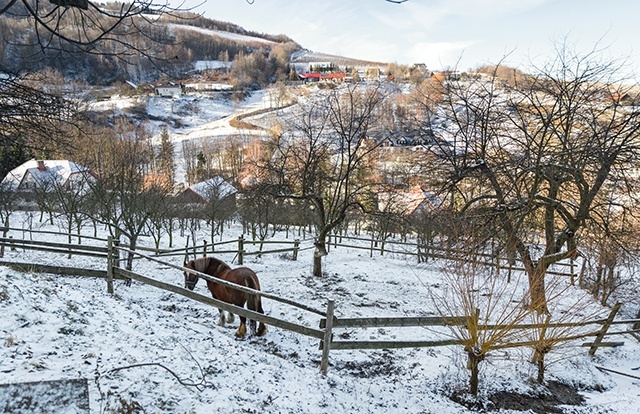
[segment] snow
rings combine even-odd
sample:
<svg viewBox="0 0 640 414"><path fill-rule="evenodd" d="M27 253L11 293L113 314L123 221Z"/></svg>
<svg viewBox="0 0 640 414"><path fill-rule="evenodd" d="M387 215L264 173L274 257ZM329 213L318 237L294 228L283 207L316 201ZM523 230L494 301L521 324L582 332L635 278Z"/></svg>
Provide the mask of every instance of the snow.
<svg viewBox="0 0 640 414"><path fill-rule="evenodd" d="M205 200L211 200L213 196L220 200L238 192L237 189L227 182L220 176L217 176L212 178L195 184L189 187L193 191Z"/></svg>
<svg viewBox="0 0 640 414"><path fill-rule="evenodd" d="M194 62L194 69L198 71L202 71L218 69L226 68L228 69L232 67L232 62L227 62L216 60L200 60Z"/></svg>
<svg viewBox="0 0 640 414"><path fill-rule="evenodd" d="M74 175L82 175L90 173L88 169L73 162L68 160L40 160L32 159L11 170L3 180L1 184L7 186L7 189L16 190L20 187L25 187L25 176L39 186L52 185L56 183L64 184Z"/></svg>
<svg viewBox="0 0 640 414"><path fill-rule="evenodd" d="M261 43L267 45L273 45L277 43L263 38L250 36L234 33L216 30L207 29L193 26L186 25L182 25L170 24L168 28L178 28L178 29L195 31L203 34L220 37L241 42L248 42Z"/></svg>
<svg viewBox="0 0 640 414"><path fill-rule="evenodd" d="M15 271L7 267L0 267L0 332L0 384L51 380L88 378L91 413L116 412L125 405L142 407L146 413L341 413L466 413L473 412L447 397L465 386L469 378L464 353L460 346L388 350L333 350L330 355L330 366L326 377L320 374L318 340L273 327L262 337L233 338L238 321L223 328L216 325L218 310L195 301L133 281L130 287L117 280L114 296L107 294L105 280ZM311 277L312 249L301 251L296 262L281 254L245 257L245 265L257 271L263 290L324 310L328 299L335 300L337 317L438 315L437 307L430 295L445 283L440 262L417 264L412 256L390 254L369 256L367 251L333 247L324 263L325 277ZM640 381L597 370L596 365L638 376L632 368L640 367L640 345L632 337L623 336L624 347L599 349L594 358L574 343L550 353L547 379L577 386L586 400L585 405L566 407L566 413L637 413L640 405ZM497 391L533 392L536 372L528 348L493 352L481 365L481 399ZM393 328L367 329L345 328L334 331L340 339L378 340L445 339L449 332L444 328ZM5 253L5 260L105 269L101 259L66 256L19 250ZM263 298L265 314L317 329L320 316ZM133 264L135 272L181 286L184 278L177 270L140 259ZM16 226L30 221L24 212L11 217ZM226 238L233 239L242 232L236 224L226 231ZM186 239L175 234L175 246L184 245ZM196 285L196 292L207 295L205 284ZM167 258L169 263L180 264L182 257ZM220 257L231 264L234 256L226 254ZM151 246L151 239L142 238L141 244ZM200 238L205 239L209 230L202 228ZM193 385L181 385L169 369L184 382ZM23 237L22 232L13 232L13 238ZM312 241L306 240L301 247L309 247ZM284 234L276 234L275 239L284 240ZM57 226L41 225L50 230Z"/></svg>
<svg viewBox="0 0 640 414"><path fill-rule="evenodd" d="M467 386L466 356L460 346L387 350L332 350L327 377L320 375L318 340L269 326L267 336L234 339L238 321L223 328L216 325L219 312L207 305L136 282L129 287L117 281L115 295L107 295L105 280L20 272L0 266L0 380L0 384L88 378L91 413L125 412L137 404L148 413L390 413L473 413L449 397ZM368 251L334 247L324 261L325 277L312 277L312 250L302 250L296 262L281 254L245 257L245 264L258 273L263 290L324 310L329 299L335 300L337 317L437 316L439 312L432 295L446 290L447 283L440 262L417 264L414 257L392 254L370 256ZM640 344L628 335L613 338L626 342L622 348L600 349L592 359L578 341L556 348L548 357L547 380L575 386L586 400L582 406L565 406L566 413L637 413L640 408L640 380L598 370L597 366L640 376ZM270 106L269 91L258 91L245 101L235 102L214 94L187 94L178 99L151 97L125 99L118 97L94 104L95 109L110 110L145 104L159 135L161 128L168 127L179 160L184 140L213 140L239 134L264 135L259 131L242 131L228 125L231 118ZM480 367L480 401L501 390L530 394L538 391L529 348L493 351ZM452 337L446 328L390 328L368 329L335 329L336 340L438 340ZM105 269L104 260L18 250L5 252L5 260ZM314 328L319 327L320 317L264 298L265 314ZM170 267L139 260L134 263L135 272L182 286L183 275ZM18 212L11 217L17 227L29 225L34 217ZM237 224L226 231L225 238L234 239L242 232ZM174 246L184 246L186 239L174 233ZM209 239L209 229L202 228L197 240ZM204 283L198 284L195 291L208 296ZM166 259L172 264L182 264L182 256ZM152 246L152 238L142 238L141 245ZM220 255L222 259L232 264L234 255ZM13 238L29 238L28 234L13 232ZM184 167L178 164L178 180L184 176ZM569 293L578 296L577 288L566 287ZM311 241L306 239L301 247L310 247ZM173 374L190 385L181 385ZM285 239L279 232L274 239ZM4 405L0 389L0 408Z"/></svg>

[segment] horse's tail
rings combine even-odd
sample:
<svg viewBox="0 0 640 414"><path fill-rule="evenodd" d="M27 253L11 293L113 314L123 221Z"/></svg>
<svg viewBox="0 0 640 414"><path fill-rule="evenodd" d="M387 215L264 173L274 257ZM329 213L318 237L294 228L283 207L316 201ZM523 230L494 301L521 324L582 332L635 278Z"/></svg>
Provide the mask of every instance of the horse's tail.
<svg viewBox="0 0 640 414"><path fill-rule="evenodd" d="M248 309L255 311L264 315L264 311L261 304L261 296L253 294L249 296L247 304ZM256 332L256 322L252 320L250 323L251 331L258 336L262 336L266 334L267 330L266 325L262 322L260 322ZM257 276L253 272L248 279L248 283L249 287L255 290L260 290L260 285Z"/></svg>
<svg viewBox="0 0 640 414"><path fill-rule="evenodd" d="M248 300L247 307L251 310L261 313L264 313L261 303L261 296L257 295L251 294ZM253 273L248 279L248 287L255 290L260 290L260 285L257 276Z"/></svg>

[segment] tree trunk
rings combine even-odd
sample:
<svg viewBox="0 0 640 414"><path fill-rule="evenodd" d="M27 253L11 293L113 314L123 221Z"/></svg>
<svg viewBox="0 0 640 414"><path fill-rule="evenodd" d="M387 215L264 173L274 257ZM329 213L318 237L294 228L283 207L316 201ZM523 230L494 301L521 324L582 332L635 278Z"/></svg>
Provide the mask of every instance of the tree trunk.
<svg viewBox="0 0 640 414"><path fill-rule="evenodd" d="M134 255L133 251L135 251L137 242L137 237L131 237L129 241L130 242L129 249L132 251L128 252L126 263L126 270L132 271L132 265L134 257Z"/></svg>
<svg viewBox="0 0 640 414"><path fill-rule="evenodd" d="M536 265L532 272L528 272L528 276L530 289L530 308L540 314L548 313L546 293L545 280L546 269Z"/></svg>
<svg viewBox="0 0 640 414"><path fill-rule="evenodd" d="M478 395L479 377L479 364L482 360L474 353L468 353L468 367L471 371L470 382L470 390L469 390L472 395Z"/></svg>
<svg viewBox="0 0 640 414"><path fill-rule="evenodd" d="M536 360L537 364L537 382L543 385L545 373L545 354L541 352L537 352Z"/></svg>
<svg viewBox="0 0 640 414"><path fill-rule="evenodd" d="M636 322L632 325L632 329L635 330L640 329L640 322ZM640 319L640 307L636 315L636 319Z"/></svg>
<svg viewBox="0 0 640 414"><path fill-rule="evenodd" d="M328 255L326 248L326 242L324 238L320 239L320 237L315 243L315 247L313 265L313 275L318 277L322 276L322 257Z"/></svg>

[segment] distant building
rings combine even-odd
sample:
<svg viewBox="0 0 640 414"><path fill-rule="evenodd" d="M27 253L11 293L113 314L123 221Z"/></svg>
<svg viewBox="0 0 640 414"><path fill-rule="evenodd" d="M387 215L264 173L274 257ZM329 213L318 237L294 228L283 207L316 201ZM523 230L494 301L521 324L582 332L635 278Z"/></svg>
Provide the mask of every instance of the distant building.
<svg viewBox="0 0 640 414"><path fill-rule="evenodd" d="M189 91L189 90L201 92L212 92L225 91L229 91L233 89L233 85L211 82L201 82L199 83L188 83L184 85L186 90Z"/></svg>
<svg viewBox="0 0 640 414"><path fill-rule="evenodd" d="M442 199L436 194L427 191L417 184L407 192L395 193L390 193L384 192L379 194L379 211L388 211L390 210L403 216L409 218L421 215L428 212L438 209L442 203Z"/></svg>
<svg viewBox="0 0 640 414"><path fill-rule="evenodd" d="M346 73L301 73L303 74L298 74L299 78L304 82L308 83L309 82L340 82L345 81L347 77Z"/></svg>
<svg viewBox="0 0 640 414"><path fill-rule="evenodd" d="M207 180L200 182L188 187L178 194L176 196L174 200L179 207L178 212L178 216L185 217L202 217L203 212L212 210L217 211L216 215L223 212L230 214L236 211L237 206L236 201L237 189L222 178L217 176Z"/></svg>
<svg viewBox="0 0 640 414"><path fill-rule="evenodd" d="M332 71L336 69L335 65L331 62L309 62L308 67L308 72L323 72Z"/></svg>
<svg viewBox="0 0 640 414"><path fill-rule="evenodd" d="M210 179L200 182L188 187L176 196L176 201L189 204L195 203L202 204L214 201L219 201L227 199L234 199L237 192L237 189L226 181L221 176L217 176Z"/></svg>
<svg viewBox="0 0 640 414"><path fill-rule="evenodd" d="M170 83L168 84L159 84L154 86L155 95L162 96L160 97L178 98L182 95L182 87L178 84Z"/></svg>
<svg viewBox="0 0 640 414"><path fill-rule="evenodd" d="M63 187L70 188L81 186L85 184L89 181L95 181L93 173L87 168L68 160L37 160L33 159L17 167L9 172L2 182L2 186L10 190L22 192L31 192L38 189L46 191L52 191L57 188Z"/></svg>

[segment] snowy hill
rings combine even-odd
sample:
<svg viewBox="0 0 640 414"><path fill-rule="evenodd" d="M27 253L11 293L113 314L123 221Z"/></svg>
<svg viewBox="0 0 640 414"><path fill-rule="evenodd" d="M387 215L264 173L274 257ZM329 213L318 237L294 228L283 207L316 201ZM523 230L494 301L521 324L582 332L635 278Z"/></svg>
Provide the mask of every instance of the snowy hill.
<svg viewBox="0 0 640 414"><path fill-rule="evenodd" d="M19 272L0 266L0 304L3 344L0 348L0 383L88 378L91 413L132 412L161 413L436 413L462 413L477 412L451 400L468 382L465 353L460 346L387 350L332 351L328 376L322 376L319 369L320 353L317 340L272 327L265 337L238 340L233 337L238 322L223 328L216 325L218 311L201 303L136 282L129 287L117 281L115 296L107 295L105 280ZM337 317L433 315L439 313L429 295L443 287L443 275L438 261L419 265L404 255L369 256L367 252L338 247L326 259L326 276L318 278L311 276L311 250L302 251L297 261L278 255L251 256L244 264L258 272L263 290L322 309L328 299L335 299ZM594 359L588 356L587 349L573 344L549 354L548 387L540 387L533 382L535 368L526 349L493 352L481 369L481 400L485 409L501 412L549 412L557 403L556 412L585 413L637 413L640 381L596 369L596 365L635 375L640 364L640 345L628 336L623 347L599 350ZM388 328L374 330L352 329L335 332L343 338L399 340L410 338L433 338L446 334L446 330ZM20 250L7 253L5 260L105 269L100 259L72 258ZM262 302L267 314L317 328L319 318L266 299ZM183 277L179 271L137 260L133 270L166 282L182 285ZM242 232L238 226L226 232L231 238ZM202 281L195 291L208 294ZM7 396L0 393L0 407L7 403ZM18 223L29 217L20 214L13 222ZM180 265L181 256L168 260ZM222 258L231 264L233 256L227 255ZM176 245L186 242L176 235ZM530 397L529 405L521 406Z"/></svg>

